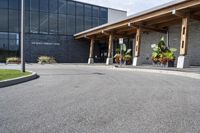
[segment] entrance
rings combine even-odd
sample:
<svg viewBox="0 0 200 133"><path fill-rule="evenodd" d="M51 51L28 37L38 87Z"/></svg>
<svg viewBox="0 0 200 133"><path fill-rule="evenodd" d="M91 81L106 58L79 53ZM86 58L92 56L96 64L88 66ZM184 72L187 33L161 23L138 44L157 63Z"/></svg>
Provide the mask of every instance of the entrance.
<svg viewBox="0 0 200 133"><path fill-rule="evenodd" d="M105 63L108 55L108 45L105 43L99 43L95 45L94 56L94 62L97 63Z"/></svg>

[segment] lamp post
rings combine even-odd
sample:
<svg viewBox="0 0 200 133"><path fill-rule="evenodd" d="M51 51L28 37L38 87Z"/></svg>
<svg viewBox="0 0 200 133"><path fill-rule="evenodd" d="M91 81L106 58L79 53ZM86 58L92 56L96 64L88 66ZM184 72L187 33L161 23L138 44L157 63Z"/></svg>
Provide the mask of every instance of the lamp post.
<svg viewBox="0 0 200 133"><path fill-rule="evenodd" d="M20 40L21 52L21 71L24 72L25 72L25 65L24 50L24 0L21 0L21 34L20 38L21 42Z"/></svg>

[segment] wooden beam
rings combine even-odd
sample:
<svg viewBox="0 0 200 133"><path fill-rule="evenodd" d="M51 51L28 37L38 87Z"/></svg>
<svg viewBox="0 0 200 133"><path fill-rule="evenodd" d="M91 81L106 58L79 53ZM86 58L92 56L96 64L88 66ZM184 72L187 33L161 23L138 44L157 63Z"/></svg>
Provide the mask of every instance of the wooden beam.
<svg viewBox="0 0 200 133"><path fill-rule="evenodd" d="M172 9L172 14L177 16L183 18L187 15L186 14L181 12L174 9L173 11Z"/></svg>
<svg viewBox="0 0 200 133"><path fill-rule="evenodd" d="M196 15L192 15L191 18L192 19L199 21L200 21L200 16Z"/></svg>
<svg viewBox="0 0 200 133"><path fill-rule="evenodd" d="M185 16L187 17L182 18L182 25L181 34L180 49L180 55L184 55L183 56L187 55L188 47L188 40L189 26L190 17L189 16Z"/></svg>
<svg viewBox="0 0 200 133"><path fill-rule="evenodd" d="M106 32L104 31L106 30L102 30L102 32L101 33L105 35L108 35L109 37L110 33Z"/></svg>
<svg viewBox="0 0 200 133"><path fill-rule="evenodd" d="M140 27L143 29L144 29L148 30L162 33L166 34L167 32L167 30L154 27L142 26Z"/></svg>
<svg viewBox="0 0 200 133"><path fill-rule="evenodd" d="M141 28L138 28L137 30L136 37L135 50L135 57L139 57L140 55L141 39L141 31L142 33Z"/></svg>

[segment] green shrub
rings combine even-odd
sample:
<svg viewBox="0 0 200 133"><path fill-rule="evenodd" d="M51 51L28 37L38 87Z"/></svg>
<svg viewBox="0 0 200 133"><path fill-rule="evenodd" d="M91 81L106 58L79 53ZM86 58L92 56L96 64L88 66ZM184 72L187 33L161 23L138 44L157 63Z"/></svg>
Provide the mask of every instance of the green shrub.
<svg viewBox="0 0 200 133"><path fill-rule="evenodd" d="M20 58L16 57L8 57L10 58L6 58L6 64L20 64L21 61Z"/></svg>
<svg viewBox="0 0 200 133"><path fill-rule="evenodd" d="M41 64L51 64L56 63L56 61L54 57L45 56L41 56L39 57L38 58L38 63Z"/></svg>

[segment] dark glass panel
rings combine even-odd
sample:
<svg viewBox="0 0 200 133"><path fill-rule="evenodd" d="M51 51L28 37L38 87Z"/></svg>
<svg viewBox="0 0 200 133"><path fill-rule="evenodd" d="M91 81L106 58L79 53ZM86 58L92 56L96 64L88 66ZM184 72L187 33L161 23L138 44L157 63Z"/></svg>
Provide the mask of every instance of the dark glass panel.
<svg viewBox="0 0 200 133"><path fill-rule="evenodd" d="M93 17L97 17L98 19L99 15L99 7L94 7L93 5Z"/></svg>
<svg viewBox="0 0 200 133"><path fill-rule="evenodd" d="M9 9L17 9L15 10L19 9L20 1L21 0L9 0Z"/></svg>
<svg viewBox="0 0 200 133"><path fill-rule="evenodd" d="M62 14L60 14L59 17L59 34L66 34L67 25L65 24L67 24L66 19L66 15ZM69 28L70 28L70 27L69 26Z"/></svg>
<svg viewBox="0 0 200 133"><path fill-rule="evenodd" d="M58 11L58 1L56 0L49 0L49 9L50 13L57 13Z"/></svg>
<svg viewBox="0 0 200 133"><path fill-rule="evenodd" d="M9 10L9 32L19 32L19 12L16 10Z"/></svg>
<svg viewBox="0 0 200 133"><path fill-rule="evenodd" d="M85 17L85 30L92 28L92 18L90 17Z"/></svg>
<svg viewBox="0 0 200 133"><path fill-rule="evenodd" d="M48 12L48 4L49 0L40 0L40 11L44 12Z"/></svg>
<svg viewBox="0 0 200 133"><path fill-rule="evenodd" d="M39 0L30 0L30 9L33 11L39 11Z"/></svg>
<svg viewBox="0 0 200 133"><path fill-rule="evenodd" d="M8 10L0 9L0 32L3 31L8 31Z"/></svg>
<svg viewBox="0 0 200 133"><path fill-rule="evenodd" d="M29 11L30 9L30 0L25 0L25 10Z"/></svg>
<svg viewBox="0 0 200 133"><path fill-rule="evenodd" d="M30 15L28 11L26 12L25 13L25 19L24 17L25 21L25 33L29 33L30 31Z"/></svg>
<svg viewBox="0 0 200 133"><path fill-rule="evenodd" d="M88 5L85 5L85 16L91 17L92 15L92 6Z"/></svg>
<svg viewBox="0 0 200 133"><path fill-rule="evenodd" d="M49 14L49 33L52 34L56 34L57 32L57 14Z"/></svg>
<svg viewBox="0 0 200 133"><path fill-rule="evenodd" d="M105 18L100 18L99 23L101 25L106 24L107 23L107 19Z"/></svg>
<svg viewBox="0 0 200 133"><path fill-rule="evenodd" d="M8 50L9 47L8 42L8 33L2 32L0 32L0 50Z"/></svg>
<svg viewBox="0 0 200 133"><path fill-rule="evenodd" d="M48 18L48 13L40 12L40 33L44 34L48 34L48 21L49 23Z"/></svg>
<svg viewBox="0 0 200 133"><path fill-rule="evenodd" d="M3 9L1 8L6 9L8 8L8 0L0 0L0 8Z"/></svg>
<svg viewBox="0 0 200 133"><path fill-rule="evenodd" d="M59 13L66 14L66 8L67 10L66 4L66 0L59 0Z"/></svg>
<svg viewBox="0 0 200 133"><path fill-rule="evenodd" d="M71 15L68 15L67 18L67 28L68 26L67 31L67 35L73 35L75 32L75 16Z"/></svg>
<svg viewBox="0 0 200 133"><path fill-rule="evenodd" d="M108 18L108 10L105 8L101 8L100 11L100 18Z"/></svg>
<svg viewBox="0 0 200 133"><path fill-rule="evenodd" d="M76 33L80 32L84 30L84 26L83 19L85 17L81 16L76 16Z"/></svg>
<svg viewBox="0 0 200 133"><path fill-rule="evenodd" d="M93 27L99 26L99 19L97 18L93 18L92 23L93 23Z"/></svg>
<svg viewBox="0 0 200 133"><path fill-rule="evenodd" d="M12 51L18 51L19 49L19 34L17 33L9 33L9 50Z"/></svg>
<svg viewBox="0 0 200 133"><path fill-rule="evenodd" d="M39 31L39 13L37 12L31 12L30 15L30 32L33 33L38 33Z"/></svg>
<svg viewBox="0 0 200 133"><path fill-rule="evenodd" d="M81 16L83 16L84 12L83 4L79 3L76 3L76 15Z"/></svg>
<svg viewBox="0 0 200 133"><path fill-rule="evenodd" d="M75 15L75 2L69 1L67 1L67 14L71 15Z"/></svg>

